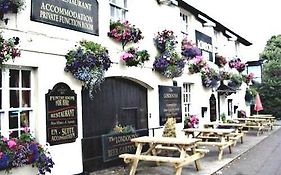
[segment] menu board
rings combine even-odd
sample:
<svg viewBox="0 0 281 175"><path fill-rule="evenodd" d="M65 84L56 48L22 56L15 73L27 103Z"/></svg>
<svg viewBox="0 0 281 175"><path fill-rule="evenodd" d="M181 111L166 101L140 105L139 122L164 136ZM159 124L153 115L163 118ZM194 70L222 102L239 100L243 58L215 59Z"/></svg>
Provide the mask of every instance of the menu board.
<svg viewBox="0 0 281 175"><path fill-rule="evenodd" d="M181 105L182 107L181 100L181 87L171 86L160 86L159 84L159 111L160 121L160 125L164 125L168 118L171 117L175 118L177 123L182 122L182 110Z"/></svg>
<svg viewBox="0 0 281 175"><path fill-rule="evenodd" d="M74 142L78 136L77 127L77 96L74 91L70 89L70 87L66 84L61 82L56 84L45 96L46 100L46 116L47 142L51 145L58 145L58 144Z"/></svg>

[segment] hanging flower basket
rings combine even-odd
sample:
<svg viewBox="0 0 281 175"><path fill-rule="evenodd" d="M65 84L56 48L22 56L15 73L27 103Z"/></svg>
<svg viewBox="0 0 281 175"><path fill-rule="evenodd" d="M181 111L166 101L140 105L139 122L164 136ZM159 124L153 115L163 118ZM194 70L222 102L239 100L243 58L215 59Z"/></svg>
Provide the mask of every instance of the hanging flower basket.
<svg viewBox="0 0 281 175"><path fill-rule="evenodd" d="M161 53L165 52L166 51L170 51L175 49L176 45L178 42L176 40L176 36L175 36L173 31L169 30L163 30L162 32L158 32L154 39L154 43L156 47L159 51Z"/></svg>
<svg viewBox="0 0 281 175"><path fill-rule="evenodd" d="M182 52L181 54L188 60L189 60L197 56L201 56L202 54L201 55L201 50L193 43L191 42L193 41L186 39L188 38L184 38L181 44L182 44L181 49L182 47Z"/></svg>
<svg viewBox="0 0 281 175"><path fill-rule="evenodd" d="M220 55L216 54L215 57L215 64L220 68L224 67L227 63L227 62L226 58Z"/></svg>
<svg viewBox="0 0 281 175"><path fill-rule="evenodd" d="M254 74L252 73L247 74L249 75L241 75L243 76L243 80L248 86L250 83L250 81L251 83L254 77Z"/></svg>
<svg viewBox="0 0 281 175"><path fill-rule="evenodd" d="M17 46L19 43L19 38L17 37L10 38L7 40L5 40L0 34L0 67L2 67L5 62L11 59L14 60L15 58L20 56L20 51L17 47Z"/></svg>
<svg viewBox="0 0 281 175"><path fill-rule="evenodd" d="M198 73L207 65L206 59L205 61L204 58L201 56L195 56L195 57L190 60L189 59L188 66L189 71L191 74Z"/></svg>
<svg viewBox="0 0 281 175"><path fill-rule="evenodd" d="M142 33L140 29L135 27L135 25L130 24L128 21L122 22L119 20L117 21L110 21L110 32L108 32L108 36L113 39L119 42L121 42L122 46L123 51L128 43L137 43L139 40L143 39Z"/></svg>
<svg viewBox="0 0 281 175"><path fill-rule="evenodd" d="M201 70L200 74L201 72L202 85L205 87L210 88L214 88L218 86L218 82L220 81L219 73L214 69L211 68L207 66L206 66Z"/></svg>
<svg viewBox="0 0 281 175"><path fill-rule="evenodd" d="M257 93L257 91L253 88L250 87L246 89L245 98L244 96L245 100L245 101L247 105L251 105L255 103L255 97Z"/></svg>
<svg viewBox="0 0 281 175"><path fill-rule="evenodd" d="M4 20L4 15L8 13L16 13L23 9L24 8L25 0L1 0L0 3L0 20L2 20L7 24L8 20L6 17Z"/></svg>
<svg viewBox="0 0 281 175"><path fill-rule="evenodd" d="M121 60L124 61L127 66L134 66L143 65L144 62L149 60L150 55L149 55L147 50L144 50L138 51L137 48L132 47L130 48L125 52L121 55Z"/></svg>
<svg viewBox="0 0 281 175"><path fill-rule="evenodd" d="M240 73L244 71L246 67L245 63L242 63L240 58L236 58L229 61L229 67L231 68L235 68L239 73L240 71Z"/></svg>
<svg viewBox="0 0 281 175"><path fill-rule="evenodd" d="M228 83L228 86L232 87L234 89L238 89L242 84L243 79L241 74L235 73L231 75L230 74L230 79Z"/></svg>
<svg viewBox="0 0 281 175"><path fill-rule="evenodd" d="M158 72L164 76L168 78L172 78L181 76L182 75L185 64L184 59L183 59L178 55L176 51L170 52L167 51L167 52L162 53L160 56L156 57L154 62L153 65L153 69Z"/></svg>
<svg viewBox="0 0 281 175"><path fill-rule="evenodd" d="M85 87L89 89L89 95L92 99L93 98L93 94L100 86L104 79L104 72L108 70L112 63L109 57L107 49L99 44L95 43L95 42L83 40L84 41L80 41L80 45L75 48L76 49L71 50L67 53L65 57L67 61L66 63L65 70L66 72L70 72L77 79L83 82Z"/></svg>

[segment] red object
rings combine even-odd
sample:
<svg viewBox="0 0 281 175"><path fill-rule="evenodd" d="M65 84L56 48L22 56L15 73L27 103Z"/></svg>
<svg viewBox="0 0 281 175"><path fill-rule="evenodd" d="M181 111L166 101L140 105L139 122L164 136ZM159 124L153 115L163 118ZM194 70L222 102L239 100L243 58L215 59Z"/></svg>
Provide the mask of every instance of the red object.
<svg viewBox="0 0 281 175"><path fill-rule="evenodd" d="M256 96L254 110L258 112L258 111L263 110L263 108L259 94L257 92Z"/></svg>

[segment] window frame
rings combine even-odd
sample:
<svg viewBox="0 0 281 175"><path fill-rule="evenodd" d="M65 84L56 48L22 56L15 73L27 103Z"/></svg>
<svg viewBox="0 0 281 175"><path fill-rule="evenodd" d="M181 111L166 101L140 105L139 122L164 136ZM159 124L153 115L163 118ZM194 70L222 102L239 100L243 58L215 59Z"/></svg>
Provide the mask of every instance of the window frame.
<svg viewBox="0 0 281 175"><path fill-rule="evenodd" d="M114 21L120 20L122 21L126 20L128 11L128 1L126 0L122 0L124 5L124 6L121 5L117 3L115 3L111 0L109 0L110 10L110 19ZM116 14L117 9L119 11L121 11L121 18L118 16L116 16L117 12ZM115 9L114 14L114 16L112 16L112 8L114 8Z"/></svg>
<svg viewBox="0 0 281 175"><path fill-rule="evenodd" d="M20 136L20 133L26 128L21 126L22 122L21 122L26 111L28 114L28 124L29 124L28 128L31 132L34 131L34 125L35 121L33 111L33 107L34 109L33 103L34 99L33 99L35 91L34 88L34 71L31 67L17 66L8 66L8 65L1 69L2 81L2 94L6 94L4 95L6 96L2 95L2 109L0 109L0 129L1 135L7 138L9 138L13 131L14 132L18 132L18 136ZM18 81L19 86L17 87L10 87L10 70L18 70L19 72L19 83ZM19 106L14 108L10 106L10 91L13 90L18 90L19 92L18 96L19 100ZM13 111L17 117L17 127L15 128L10 129L10 115ZM23 80L23 76L22 78L23 71L28 71L29 73L29 87L21 87L23 86L22 82ZM29 106L27 107L22 105L23 100L23 96L22 95L24 91L30 91L29 96Z"/></svg>
<svg viewBox="0 0 281 175"><path fill-rule="evenodd" d="M186 37L188 36L188 32L190 25L191 15L186 11L182 9L180 11L180 19L181 29L180 29L184 39ZM184 23L184 28L183 26Z"/></svg>
<svg viewBox="0 0 281 175"><path fill-rule="evenodd" d="M192 101L192 85L194 84L190 83L183 83L182 89L182 93L183 103L182 102L184 117L187 117L191 115Z"/></svg>

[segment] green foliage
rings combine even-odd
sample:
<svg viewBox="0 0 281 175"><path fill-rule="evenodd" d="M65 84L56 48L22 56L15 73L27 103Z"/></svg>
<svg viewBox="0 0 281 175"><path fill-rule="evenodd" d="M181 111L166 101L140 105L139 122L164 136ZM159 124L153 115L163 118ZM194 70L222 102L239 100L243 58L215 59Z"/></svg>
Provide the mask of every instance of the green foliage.
<svg viewBox="0 0 281 175"><path fill-rule="evenodd" d="M263 72L263 79L264 83L274 86L275 85L277 85L281 83L281 61L279 60L270 60L264 65ZM281 57L280 58L281 60Z"/></svg>
<svg viewBox="0 0 281 175"><path fill-rule="evenodd" d="M273 36L268 40L263 52L260 55L260 57L268 61L276 60L280 62L281 58L281 35L277 35L279 36Z"/></svg>
<svg viewBox="0 0 281 175"><path fill-rule="evenodd" d="M222 113L220 116L222 122L225 123L226 123L226 117L225 113Z"/></svg>
<svg viewBox="0 0 281 175"><path fill-rule="evenodd" d="M115 125L115 126L111 132L110 130L110 134L114 134L127 133L135 132L135 129L130 125L123 126L119 124Z"/></svg>
<svg viewBox="0 0 281 175"><path fill-rule="evenodd" d="M262 102L264 110L260 112L263 113L269 113L273 115L278 118L281 118L281 100L280 96L281 86L281 35L277 35L279 36L272 36L268 41L263 52L260 54L262 58L268 61L264 64L262 74L263 80L262 84L258 86L257 91L259 92Z"/></svg>

